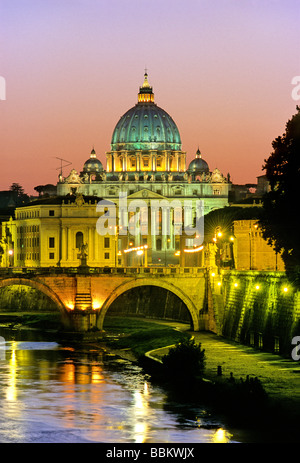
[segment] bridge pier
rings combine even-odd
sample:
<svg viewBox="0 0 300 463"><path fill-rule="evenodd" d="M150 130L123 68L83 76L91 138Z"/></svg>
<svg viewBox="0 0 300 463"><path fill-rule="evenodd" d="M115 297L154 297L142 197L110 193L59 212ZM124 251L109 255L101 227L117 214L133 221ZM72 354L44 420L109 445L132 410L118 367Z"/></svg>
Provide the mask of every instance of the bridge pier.
<svg viewBox="0 0 300 463"><path fill-rule="evenodd" d="M87 332L97 328L97 313L93 310L75 310L68 312L68 327L71 331L80 332Z"/></svg>

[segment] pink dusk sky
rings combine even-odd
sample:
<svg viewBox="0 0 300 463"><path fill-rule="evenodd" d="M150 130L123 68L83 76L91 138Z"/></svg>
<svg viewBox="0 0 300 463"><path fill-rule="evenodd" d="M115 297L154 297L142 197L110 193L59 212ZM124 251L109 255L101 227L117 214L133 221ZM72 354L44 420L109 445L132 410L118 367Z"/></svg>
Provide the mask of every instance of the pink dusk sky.
<svg viewBox="0 0 300 463"><path fill-rule="evenodd" d="M0 100L0 190L7 190L14 181L20 183L28 194L34 194L34 186L57 182L61 157L73 164L62 171L66 177L72 167L80 172L93 147L105 168L113 130L120 117L137 102L137 93L143 81L144 67L148 69L149 83L153 86L156 104L169 113L177 124L182 139L182 148L187 154L187 165L194 157L198 146L211 171L217 166L225 176L229 173L234 184L256 183L256 177L263 174L262 165L272 150L271 142L284 132L286 123L296 111L297 101L292 96L292 79L300 74L300 0L0 0L0 75L6 83L5 99Z"/></svg>

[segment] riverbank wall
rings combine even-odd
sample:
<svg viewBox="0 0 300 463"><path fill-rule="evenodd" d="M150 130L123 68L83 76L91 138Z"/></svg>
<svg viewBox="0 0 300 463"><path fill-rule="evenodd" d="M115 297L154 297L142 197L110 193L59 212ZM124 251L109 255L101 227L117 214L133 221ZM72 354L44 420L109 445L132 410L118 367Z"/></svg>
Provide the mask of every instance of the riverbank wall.
<svg viewBox="0 0 300 463"><path fill-rule="evenodd" d="M208 303L214 311L216 323L216 334L235 341L266 351L290 356L292 339L300 333L300 291L293 285L284 272L232 271L217 273L209 277L208 294Z"/></svg>

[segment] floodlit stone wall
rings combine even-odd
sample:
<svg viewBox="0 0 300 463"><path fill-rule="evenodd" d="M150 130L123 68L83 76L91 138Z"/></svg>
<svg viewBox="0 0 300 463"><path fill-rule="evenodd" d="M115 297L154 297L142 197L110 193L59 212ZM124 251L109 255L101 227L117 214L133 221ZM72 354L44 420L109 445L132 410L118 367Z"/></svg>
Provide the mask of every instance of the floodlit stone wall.
<svg viewBox="0 0 300 463"><path fill-rule="evenodd" d="M285 355L291 352L291 343L294 336L300 335L300 292L288 280L285 272L228 271L219 276L212 291L212 298L218 329L218 333L230 339L268 351L280 353ZM209 286L212 287L212 281Z"/></svg>

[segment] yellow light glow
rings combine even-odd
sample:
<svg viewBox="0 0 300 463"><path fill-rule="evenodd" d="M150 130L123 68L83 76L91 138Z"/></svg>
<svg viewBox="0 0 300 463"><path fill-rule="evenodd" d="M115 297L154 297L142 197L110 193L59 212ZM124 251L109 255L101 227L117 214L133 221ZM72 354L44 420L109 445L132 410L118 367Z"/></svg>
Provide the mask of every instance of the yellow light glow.
<svg viewBox="0 0 300 463"><path fill-rule="evenodd" d="M8 401L15 401L17 398L16 376L17 372L17 362L16 355L17 343L16 341L12 341L12 346L11 357L9 363L9 375L8 386L6 392L6 397Z"/></svg>
<svg viewBox="0 0 300 463"><path fill-rule="evenodd" d="M174 255L176 256L180 256L180 251L176 251Z"/></svg>
<svg viewBox="0 0 300 463"><path fill-rule="evenodd" d="M284 287L283 290L284 292L288 292L288 287Z"/></svg>
<svg viewBox="0 0 300 463"><path fill-rule="evenodd" d="M96 300L95 299L92 303L92 306L93 310L96 310L102 307L100 306L102 305L100 301Z"/></svg>
<svg viewBox="0 0 300 463"><path fill-rule="evenodd" d="M193 253L198 252L202 250L203 250L203 245L201 246L196 248L190 249L184 249L184 252L189 253Z"/></svg>
<svg viewBox="0 0 300 463"><path fill-rule="evenodd" d="M145 382L144 385L144 395L148 395L149 393L149 387L147 382Z"/></svg>
<svg viewBox="0 0 300 463"><path fill-rule="evenodd" d="M219 286L221 286L221 282L220 281L216 284Z"/></svg>
<svg viewBox="0 0 300 463"><path fill-rule="evenodd" d="M214 277L215 277L215 273L211 273L211 276Z"/></svg>
<svg viewBox="0 0 300 463"><path fill-rule="evenodd" d="M74 310L74 304L70 303L68 305L67 303L67 308L71 310Z"/></svg>
<svg viewBox="0 0 300 463"><path fill-rule="evenodd" d="M259 290L260 288L259 284L258 286L257 284L255 287L256 290Z"/></svg>
<svg viewBox="0 0 300 463"><path fill-rule="evenodd" d="M232 235L230 238L230 241L234 241L234 237Z"/></svg>
<svg viewBox="0 0 300 463"><path fill-rule="evenodd" d="M226 435L226 431L224 429L220 428L214 433L213 438L213 442L216 443L227 443L228 441L228 439Z"/></svg>
<svg viewBox="0 0 300 463"><path fill-rule="evenodd" d="M222 232L218 232L217 235L219 237L223 236L222 235Z"/></svg>
<svg viewBox="0 0 300 463"><path fill-rule="evenodd" d="M238 283L236 281L234 284L234 287L238 287Z"/></svg>
<svg viewBox="0 0 300 463"><path fill-rule="evenodd" d="M141 251L142 254L143 252L143 250L147 250L148 249L148 245L143 245L145 246L141 246L133 248L124 249L124 251L122 252L126 253L134 251Z"/></svg>

